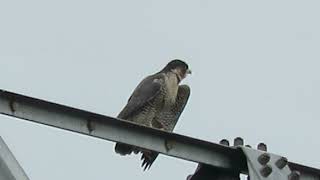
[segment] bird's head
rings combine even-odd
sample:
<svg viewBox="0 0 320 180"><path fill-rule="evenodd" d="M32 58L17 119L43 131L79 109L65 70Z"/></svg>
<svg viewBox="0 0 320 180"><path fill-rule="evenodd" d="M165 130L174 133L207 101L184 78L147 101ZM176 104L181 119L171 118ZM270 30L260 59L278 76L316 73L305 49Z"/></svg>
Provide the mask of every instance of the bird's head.
<svg viewBox="0 0 320 180"><path fill-rule="evenodd" d="M177 76L180 82L182 80L189 74L191 74L191 70L189 69L188 64L181 60L176 59L171 61L165 66L165 68L161 71L166 73L168 72L172 72L177 75Z"/></svg>

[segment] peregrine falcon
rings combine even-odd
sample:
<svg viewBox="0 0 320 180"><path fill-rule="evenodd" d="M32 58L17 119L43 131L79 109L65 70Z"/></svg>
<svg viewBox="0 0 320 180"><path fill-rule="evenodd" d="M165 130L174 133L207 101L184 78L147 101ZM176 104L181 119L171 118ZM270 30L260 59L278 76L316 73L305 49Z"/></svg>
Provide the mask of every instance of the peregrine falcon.
<svg viewBox="0 0 320 180"><path fill-rule="evenodd" d="M171 61L160 71L143 79L133 92L123 110L119 113L118 118L133 122L145 126L160 129L165 131L172 132L188 100L190 93L190 88L186 85L179 85L182 80L189 74L191 74L191 71L186 63L180 60L176 59ZM142 162L142 166L145 170L150 167L158 155L159 153L148 150L121 143L116 143L115 148L115 152L121 155L124 155L141 152L142 154L141 158Z"/></svg>

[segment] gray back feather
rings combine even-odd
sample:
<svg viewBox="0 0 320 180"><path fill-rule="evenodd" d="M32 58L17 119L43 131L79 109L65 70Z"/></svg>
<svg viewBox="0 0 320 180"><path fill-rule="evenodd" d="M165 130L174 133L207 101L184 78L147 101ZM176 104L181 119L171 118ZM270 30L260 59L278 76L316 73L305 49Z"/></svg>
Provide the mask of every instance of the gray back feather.
<svg viewBox="0 0 320 180"><path fill-rule="evenodd" d="M136 88L130 97L127 104L121 112L119 113L118 118L125 119L134 115L146 105L150 102L161 93L161 87L163 86L164 78L163 74L156 74L147 77L141 81L139 85Z"/></svg>

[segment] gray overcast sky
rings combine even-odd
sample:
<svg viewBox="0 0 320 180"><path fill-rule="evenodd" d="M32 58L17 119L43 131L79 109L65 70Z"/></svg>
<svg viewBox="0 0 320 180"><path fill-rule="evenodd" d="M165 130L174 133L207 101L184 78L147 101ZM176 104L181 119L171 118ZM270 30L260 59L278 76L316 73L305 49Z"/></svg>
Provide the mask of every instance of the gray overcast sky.
<svg viewBox="0 0 320 180"><path fill-rule="evenodd" d="M124 105L131 92L143 77L159 70L171 59L180 58L188 62L194 73L184 82L192 87L191 98L175 131L182 134L216 142L223 138L244 137L249 144L254 145L261 141L266 142L272 152L286 155L289 160L320 168L320 159L315 155L319 152L320 86L320 49L319 0L224 1L202 0L198 1L178 0L104 1L62 0L48 1L32 0L26 1L0 1L0 88L115 117ZM0 115L0 133L32 180L64 180L75 179L79 180L128 179L183 179L195 170L196 164L162 156L157 159L150 171L144 173L140 167L139 157L135 156L125 158L115 155L113 151L113 143L6 117Z"/></svg>

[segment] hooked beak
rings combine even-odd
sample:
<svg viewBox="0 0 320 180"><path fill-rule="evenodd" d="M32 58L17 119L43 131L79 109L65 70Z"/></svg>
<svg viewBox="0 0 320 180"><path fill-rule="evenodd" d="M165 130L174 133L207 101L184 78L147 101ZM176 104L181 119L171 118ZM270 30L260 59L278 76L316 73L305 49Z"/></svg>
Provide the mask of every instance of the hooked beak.
<svg viewBox="0 0 320 180"><path fill-rule="evenodd" d="M192 71L189 69L187 69L186 74L192 74Z"/></svg>

